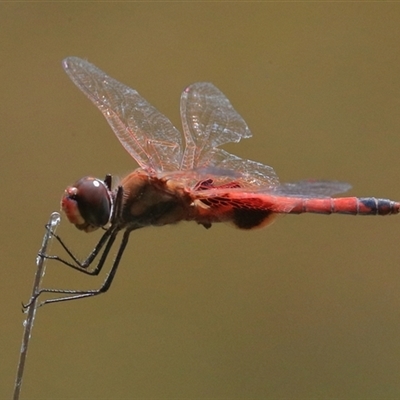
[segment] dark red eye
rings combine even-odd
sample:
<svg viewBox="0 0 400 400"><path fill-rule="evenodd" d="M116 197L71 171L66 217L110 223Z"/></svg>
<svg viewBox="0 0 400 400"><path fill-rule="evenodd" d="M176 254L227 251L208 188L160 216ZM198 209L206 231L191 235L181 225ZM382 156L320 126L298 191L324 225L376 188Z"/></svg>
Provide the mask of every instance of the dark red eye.
<svg viewBox="0 0 400 400"><path fill-rule="evenodd" d="M110 192L104 182L96 178L90 177L84 177L76 182L73 186L68 187L65 192L61 201L61 206L69 221L75 225L78 229L90 232L95 230L105 225L109 221L112 207L112 201Z"/></svg>

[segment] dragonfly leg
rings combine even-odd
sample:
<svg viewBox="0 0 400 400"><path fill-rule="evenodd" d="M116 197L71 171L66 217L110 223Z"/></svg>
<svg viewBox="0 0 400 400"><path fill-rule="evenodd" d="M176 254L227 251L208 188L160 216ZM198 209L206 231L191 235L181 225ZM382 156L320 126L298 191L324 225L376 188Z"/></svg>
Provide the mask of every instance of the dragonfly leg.
<svg viewBox="0 0 400 400"><path fill-rule="evenodd" d="M64 294L67 296L53 298L45 300L39 304L39 307L48 304L68 301L91 297L107 292L111 285L115 276L117 270L124 251L128 242L130 233L133 230L125 230L118 252L110 271L107 275L101 287L94 290L76 290L54 289L41 289L30 303L35 299L42 293ZM114 241L116 234L111 236L97 267L101 264L101 268ZM23 307L26 308L31 304L28 304Z"/></svg>
<svg viewBox="0 0 400 400"><path fill-rule="evenodd" d="M125 230L121 243L119 247L118 252L110 271L107 276L100 288L92 290L75 290L53 289L41 289L37 296L43 293L55 293L68 295L63 297L58 297L51 299L45 300L38 306L42 306L46 304L57 303L64 301L76 300L81 299L88 297L92 297L107 292L111 285L113 281L123 254L129 239L129 235L133 230ZM103 264L107 256L108 255L104 253L108 253L115 238L115 235L110 238L110 239L99 262ZM109 246L110 241L111 245Z"/></svg>
<svg viewBox="0 0 400 400"><path fill-rule="evenodd" d="M78 260L64 243L61 238L52 231L50 226L45 226L49 232L60 244L71 258L74 263L65 260L58 256L50 256L46 254L39 254L41 257L58 261L76 270L89 275L96 276L101 272L109 253L118 233L121 229L119 222L121 218L123 192L122 187L118 187L115 203L115 210L112 217L111 226L106 231L88 257L82 262ZM40 289L34 297L30 299L29 303L22 306L26 309L43 293L52 293L65 294L69 296L45 300L39 306L50 303L89 297L105 292L109 289L123 253L128 241L130 232L135 228L130 228L125 231L116 257L109 273L100 289L90 290L49 289L46 288ZM100 253L104 246L105 246L99 261L94 269L88 269L98 254Z"/></svg>

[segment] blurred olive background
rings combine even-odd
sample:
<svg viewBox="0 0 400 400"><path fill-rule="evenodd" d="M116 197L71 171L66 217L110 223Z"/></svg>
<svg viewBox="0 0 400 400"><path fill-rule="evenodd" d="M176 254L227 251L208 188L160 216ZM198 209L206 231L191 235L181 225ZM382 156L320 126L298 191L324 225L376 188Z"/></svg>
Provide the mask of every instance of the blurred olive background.
<svg viewBox="0 0 400 400"><path fill-rule="evenodd" d="M1 334L0 398L11 398L22 333L21 302L29 298L35 267L35 259L50 212L58 210L63 189L83 175L104 176L107 172L122 177L137 166L116 139L101 114L71 82L61 68L61 59L72 55L88 59L115 78L136 89L180 128L179 97L184 86L197 81L210 81L220 88L248 123L255 138L225 148L239 156L273 165L283 182L311 178L346 180L354 185L350 195L386 197L399 200L400 136L400 7L392 3L309 3L4 3L0 5L0 108L2 192L1 201ZM309 399L313 398L384 399L400 398L400 272L399 217L287 216L268 229L245 232L220 224L208 230L193 223L134 232L112 288L106 295L87 300L47 306L38 312L26 369L21 399L139 398L144 399ZM49 263L44 286L63 288L96 288L105 277L86 277L55 263ZM88 254L100 235L80 233L64 219L58 232L81 258ZM63 254L59 247L53 246L53 254Z"/></svg>

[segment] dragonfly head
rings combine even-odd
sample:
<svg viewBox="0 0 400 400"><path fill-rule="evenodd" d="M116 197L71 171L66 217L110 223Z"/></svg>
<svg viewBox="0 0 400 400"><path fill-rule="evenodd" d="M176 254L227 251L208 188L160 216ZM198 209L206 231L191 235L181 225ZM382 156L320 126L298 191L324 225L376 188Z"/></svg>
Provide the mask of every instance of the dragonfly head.
<svg viewBox="0 0 400 400"><path fill-rule="evenodd" d="M112 196L109 188L106 183L97 178L89 177L84 177L71 186L67 187L61 201L61 207L70 222L74 224L77 228L86 232L91 232L105 225L109 222L112 211Z"/></svg>

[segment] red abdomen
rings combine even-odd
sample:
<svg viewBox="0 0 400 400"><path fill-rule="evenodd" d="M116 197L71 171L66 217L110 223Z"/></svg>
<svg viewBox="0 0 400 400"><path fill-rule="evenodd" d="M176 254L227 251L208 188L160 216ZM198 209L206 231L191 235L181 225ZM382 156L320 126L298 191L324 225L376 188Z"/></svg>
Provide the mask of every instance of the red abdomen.
<svg viewBox="0 0 400 400"><path fill-rule="evenodd" d="M296 204L290 211L290 213L298 214L306 212L325 214L335 213L357 215L383 215L398 214L400 211L400 203L386 199L380 199L372 197L361 198L353 197L346 197L342 198L319 198L303 199Z"/></svg>

